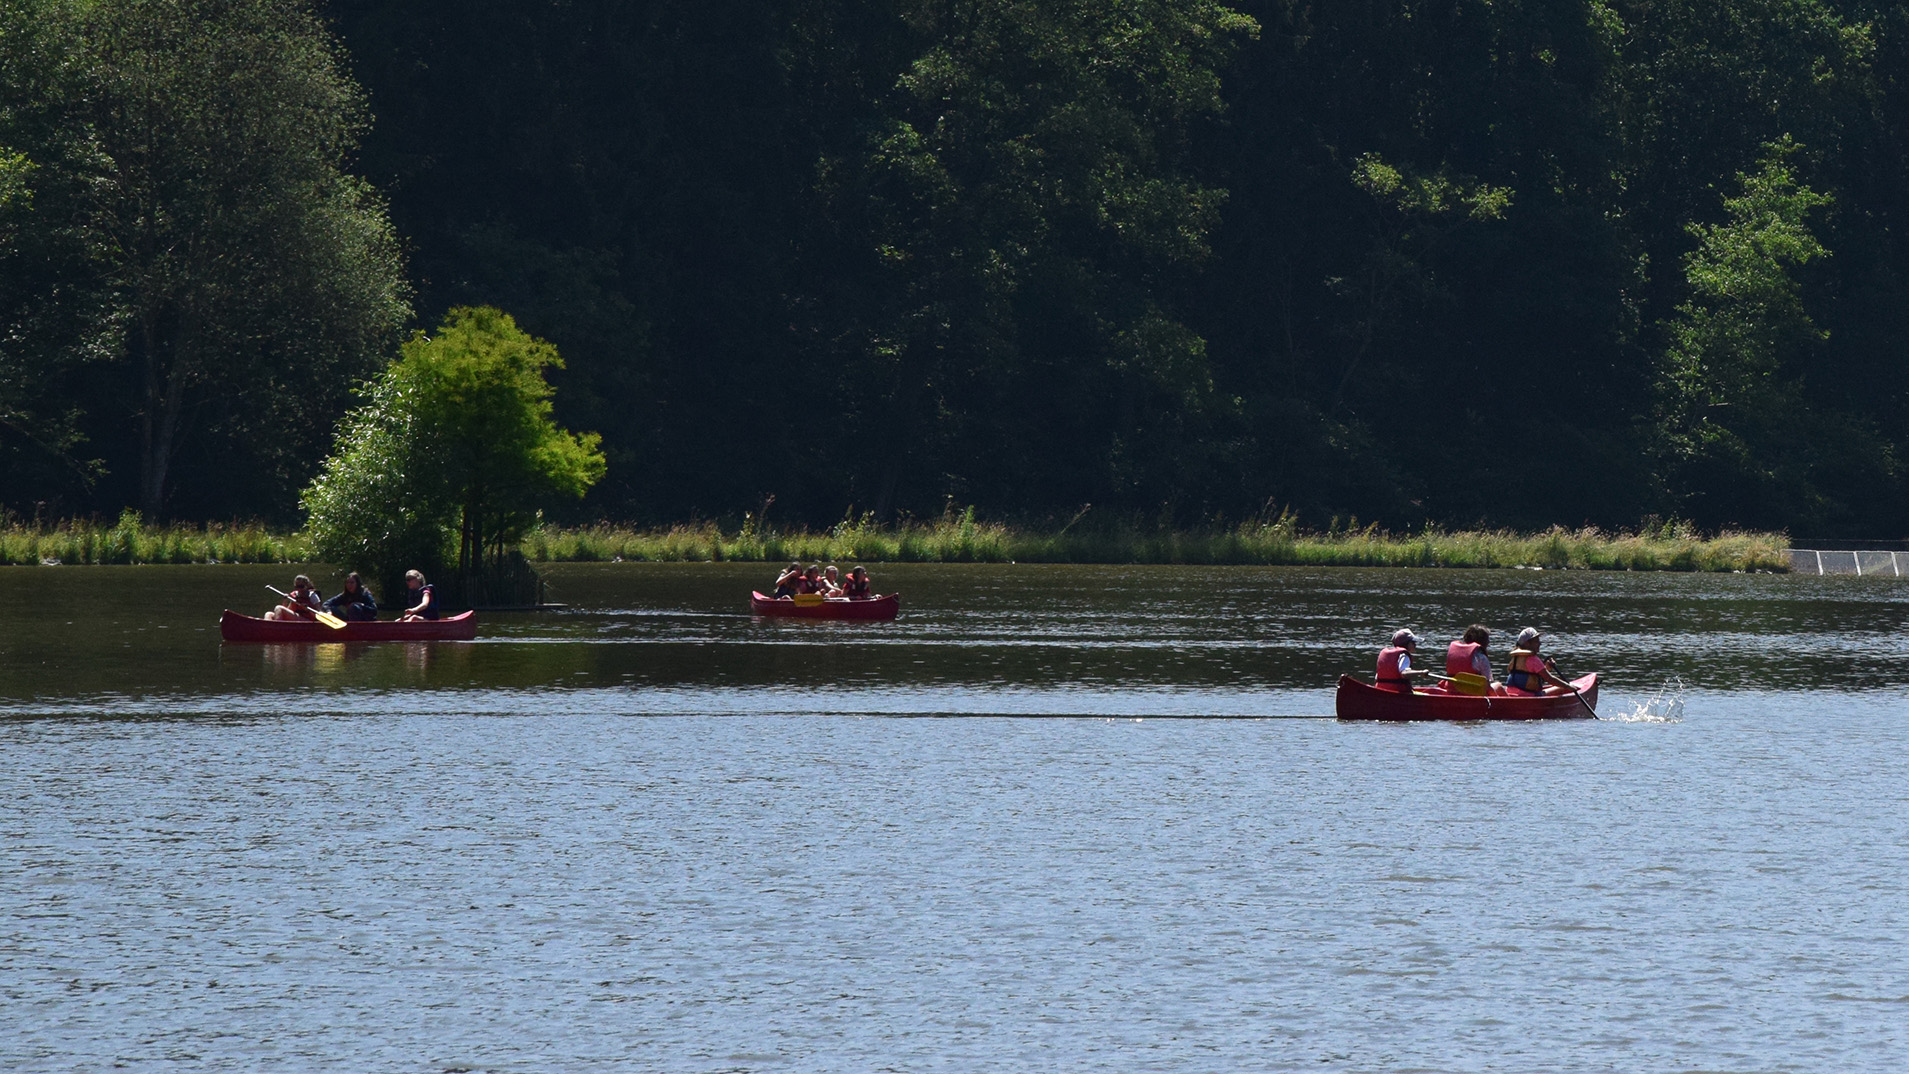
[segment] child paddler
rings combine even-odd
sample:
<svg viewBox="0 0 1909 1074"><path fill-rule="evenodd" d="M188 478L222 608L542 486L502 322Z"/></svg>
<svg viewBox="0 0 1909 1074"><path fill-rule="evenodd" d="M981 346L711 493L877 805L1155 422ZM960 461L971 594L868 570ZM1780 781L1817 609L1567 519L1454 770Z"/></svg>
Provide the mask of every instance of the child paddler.
<svg viewBox="0 0 1909 1074"><path fill-rule="evenodd" d="M1508 687L1531 694L1543 694L1548 684L1566 692L1570 692L1571 686L1556 674L1555 664L1539 652L1543 638L1535 628L1526 627L1519 633L1514 648L1508 658L1508 669L1505 681Z"/></svg>
<svg viewBox="0 0 1909 1074"><path fill-rule="evenodd" d="M1379 689L1399 693L1412 693L1411 678L1427 674L1425 670L1413 670L1410 659L1424 640L1408 629L1400 629L1392 635L1390 643L1378 653L1375 681Z"/></svg>
<svg viewBox="0 0 1909 1074"><path fill-rule="evenodd" d="M852 569L842 586L842 594L852 600L864 600L872 598L871 583L865 567L858 566Z"/></svg>
<svg viewBox="0 0 1909 1074"><path fill-rule="evenodd" d="M263 617L268 620L312 619L316 611L323 610L324 606L322 599L307 576L300 574L295 577L285 603L279 604Z"/></svg>
<svg viewBox="0 0 1909 1074"><path fill-rule="evenodd" d="M1446 659L1446 675L1455 680L1447 685L1448 690L1470 694L1501 694L1505 691L1502 684L1492 681L1492 671L1489 655L1490 631L1481 624L1474 624L1467 628L1460 639L1449 644ZM1474 683L1466 684L1459 676L1476 676Z"/></svg>

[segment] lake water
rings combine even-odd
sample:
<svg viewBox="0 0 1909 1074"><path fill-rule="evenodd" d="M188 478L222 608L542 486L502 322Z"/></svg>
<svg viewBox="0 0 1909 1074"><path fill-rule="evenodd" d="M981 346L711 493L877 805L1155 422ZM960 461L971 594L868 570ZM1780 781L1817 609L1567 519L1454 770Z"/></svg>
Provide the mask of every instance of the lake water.
<svg viewBox="0 0 1909 1074"><path fill-rule="evenodd" d="M753 621L744 599L762 567L602 565L551 570L565 613L485 616L477 643L221 647L218 610L263 611L290 571L270 568L11 568L0 580L0 1068L411 1071L1315 1070L1320 1071L1900 1071L1909 1058L1909 585L1885 579L1239 568L881 567L877 587L905 594L897 623ZM1510 725L1363 726L1330 720L1332 683L1402 624L1443 641L1476 619L1502 632L1537 624L1567 672L1604 671L1603 721ZM1637 712L1673 676L1692 683L1674 720Z"/></svg>

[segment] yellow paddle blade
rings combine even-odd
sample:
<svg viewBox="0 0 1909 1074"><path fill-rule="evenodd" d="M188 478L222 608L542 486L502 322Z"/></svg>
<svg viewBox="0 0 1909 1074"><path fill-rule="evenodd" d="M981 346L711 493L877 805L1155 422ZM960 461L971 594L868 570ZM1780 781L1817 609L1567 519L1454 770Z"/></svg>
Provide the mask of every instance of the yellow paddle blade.
<svg viewBox="0 0 1909 1074"><path fill-rule="evenodd" d="M1482 696L1488 694L1488 686L1486 678L1477 674L1460 672L1452 675L1454 691L1461 694L1476 696Z"/></svg>
<svg viewBox="0 0 1909 1074"><path fill-rule="evenodd" d="M315 617L319 622L334 630L343 629L346 625L345 621L326 611L315 611Z"/></svg>
<svg viewBox="0 0 1909 1074"><path fill-rule="evenodd" d="M812 605L824 603L827 598L822 594L795 594L791 596L795 604L802 605Z"/></svg>

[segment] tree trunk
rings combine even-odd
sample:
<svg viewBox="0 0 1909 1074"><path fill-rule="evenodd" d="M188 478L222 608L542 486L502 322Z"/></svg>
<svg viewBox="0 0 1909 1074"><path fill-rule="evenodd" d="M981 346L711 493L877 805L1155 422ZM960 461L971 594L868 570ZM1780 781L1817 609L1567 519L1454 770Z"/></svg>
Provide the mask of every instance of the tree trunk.
<svg viewBox="0 0 1909 1074"><path fill-rule="evenodd" d="M891 398L888 438L890 446L883 462L873 513L878 522L888 519L893 510L904 468L918 441L920 424L915 411L929 386L929 371L905 363L897 372L896 388Z"/></svg>
<svg viewBox="0 0 1909 1074"><path fill-rule="evenodd" d="M155 517L154 506L146 491L152 487L151 477L155 455L156 422L155 416L160 390L159 384L158 359L155 349L155 335L149 310L141 310L137 341L143 360L141 364L143 383L142 397L144 404L140 412L140 502L149 519Z"/></svg>
<svg viewBox="0 0 1909 1074"><path fill-rule="evenodd" d="M140 316L139 342L143 353L144 406L141 417L141 459L139 491L141 509L147 519L163 518L168 489L169 469L180 431L186 384L190 371L182 355L186 348L182 339L175 338L169 348L160 341L154 312L146 310ZM162 352L172 350L170 368L163 368Z"/></svg>
<svg viewBox="0 0 1909 1074"><path fill-rule="evenodd" d="M460 529L460 541L458 557L458 574L462 577L468 577L472 571L472 552L475 539L474 531L476 526L478 509L474 502L467 500L463 506Z"/></svg>

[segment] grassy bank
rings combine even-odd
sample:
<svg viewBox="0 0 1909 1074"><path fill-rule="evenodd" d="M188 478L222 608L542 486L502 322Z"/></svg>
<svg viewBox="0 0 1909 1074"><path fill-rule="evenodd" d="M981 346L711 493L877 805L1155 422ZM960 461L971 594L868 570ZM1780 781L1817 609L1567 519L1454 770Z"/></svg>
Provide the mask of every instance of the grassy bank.
<svg viewBox="0 0 1909 1074"><path fill-rule="evenodd" d="M10 523L0 528L0 565L63 564L170 564L306 562L311 557L310 546L301 534L274 533L258 523L212 523L202 526L146 526L135 513L129 512L113 523L78 520L43 526Z"/></svg>
<svg viewBox="0 0 1909 1074"><path fill-rule="evenodd" d="M1117 563L1381 566L1695 571L1788 570L1785 535L1772 533L1725 533L1706 537L1679 525L1647 533L1554 529L1533 535L1499 531L1388 533L1373 528L1333 533L1301 533L1288 519L1201 531L1160 531L1135 528L1046 533L975 521L971 514L928 523L886 527L844 524L827 531L724 532L712 524L640 530L601 525L576 528L545 527L526 540L523 551L533 562L624 561L669 562L734 561Z"/></svg>
<svg viewBox="0 0 1909 1074"><path fill-rule="evenodd" d="M1675 525L1639 533L1557 529L1535 534L1492 531L1388 533L1372 527L1324 533L1301 532L1289 518L1225 528L1173 531L1112 527L1045 532L977 521L970 512L932 522L879 527L866 523L845 523L827 531L723 530L712 523L643 530L607 525L539 528L524 541L523 552L534 562L738 562L1103 563L1310 565L1710 571L1787 570L1784 534L1725 533L1707 537ZM130 512L114 523L75 521L45 527L13 523L0 528L0 564L280 563L309 561L312 550L302 534L273 532L256 523L148 527Z"/></svg>

